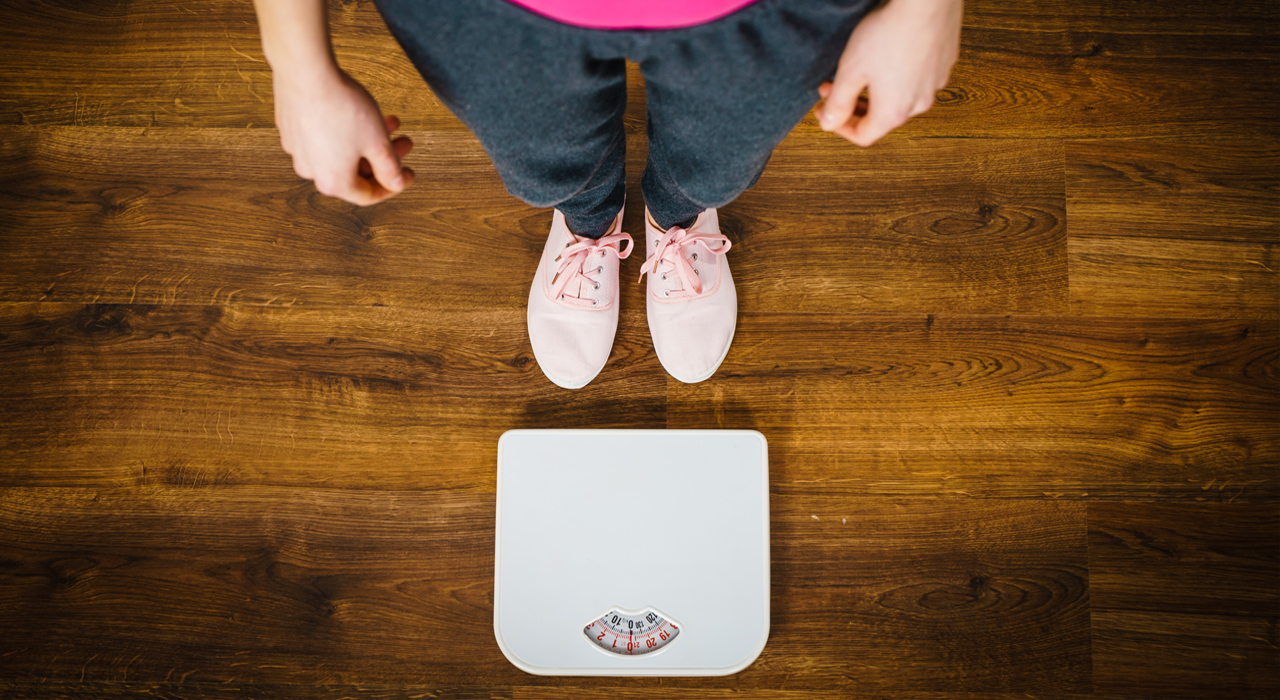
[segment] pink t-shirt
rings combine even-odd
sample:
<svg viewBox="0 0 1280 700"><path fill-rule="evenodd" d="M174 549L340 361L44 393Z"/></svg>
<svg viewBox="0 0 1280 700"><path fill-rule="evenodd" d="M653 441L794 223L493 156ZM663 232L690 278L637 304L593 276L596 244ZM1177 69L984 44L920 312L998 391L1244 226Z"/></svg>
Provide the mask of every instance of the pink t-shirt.
<svg viewBox="0 0 1280 700"><path fill-rule="evenodd" d="M540 15L571 25L597 29L671 29L698 25L723 17L752 3L757 0L509 0L514 3Z"/></svg>

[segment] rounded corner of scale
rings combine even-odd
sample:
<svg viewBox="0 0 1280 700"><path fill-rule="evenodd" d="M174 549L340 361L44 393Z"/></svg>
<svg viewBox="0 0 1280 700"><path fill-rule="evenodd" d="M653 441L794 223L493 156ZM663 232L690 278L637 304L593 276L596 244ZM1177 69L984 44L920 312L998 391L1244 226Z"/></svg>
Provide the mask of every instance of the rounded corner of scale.
<svg viewBox="0 0 1280 700"><path fill-rule="evenodd" d="M498 441L498 448L500 453L506 441L516 435L527 431L523 429L509 429L501 434Z"/></svg>
<svg viewBox="0 0 1280 700"><path fill-rule="evenodd" d="M762 635L758 645L741 661L735 664L720 669L716 669L716 672L708 675L720 676L729 676L743 671L752 665L759 658L767 644L770 633L770 623L766 620Z"/></svg>
<svg viewBox="0 0 1280 700"><path fill-rule="evenodd" d="M555 675L554 672L531 665L521 659L512 651L503 638L501 630L500 620L495 616L494 625L494 632L495 638L500 649L506 659L520 670L530 674L543 676L548 675Z"/></svg>

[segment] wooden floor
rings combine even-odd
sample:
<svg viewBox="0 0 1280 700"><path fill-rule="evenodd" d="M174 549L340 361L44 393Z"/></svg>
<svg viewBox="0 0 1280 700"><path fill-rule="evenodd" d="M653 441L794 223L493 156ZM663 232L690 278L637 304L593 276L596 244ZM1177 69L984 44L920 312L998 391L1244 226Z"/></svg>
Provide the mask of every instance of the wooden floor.
<svg viewBox="0 0 1280 700"><path fill-rule="evenodd" d="M295 176L272 123L271 81L248 0L4 0L0 50L0 697L774 698L1266 698L1280 691L1280 5L1265 0L1189 3L1134 0L973 0L967 4L962 56L936 108L865 151L821 132L810 117L783 143L758 186L722 211L741 302L737 340L719 372L704 384L682 385L663 373L647 333L641 286L627 284L615 353L597 381L576 393L554 388L537 368L524 328L526 290L551 217L508 196L475 139L433 98L367 1L332 2L339 61L407 126L419 181L403 195L365 210L323 196ZM492 633L495 459L498 435L515 427L760 429L771 445L773 619L770 642L755 665L727 679L588 679L526 676L503 658ZM633 199L644 156L642 86L633 79L628 124ZM642 232L638 206L624 228Z"/></svg>

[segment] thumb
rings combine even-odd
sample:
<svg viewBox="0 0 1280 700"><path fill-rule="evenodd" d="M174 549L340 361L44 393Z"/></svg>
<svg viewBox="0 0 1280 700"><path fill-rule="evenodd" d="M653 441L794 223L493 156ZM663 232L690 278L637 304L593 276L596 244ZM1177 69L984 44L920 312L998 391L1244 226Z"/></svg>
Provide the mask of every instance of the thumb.
<svg viewBox="0 0 1280 700"><path fill-rule="evenodd" d="M872 97L866 116L859 120L853 125L848 137L852 142L860 146L869 147L881 138L907 121L910 115L907 107L900 102L900 96L895 94L881 97L879 91Z"/></svg>
<svg viewBox="0 0 1280 700"><path fill-rule="evenodd" d="M823 106L817 116L821 127L825 131L831 132L848 123L853 116L860 95L867 84L866 79L842 79L842 75L837 75Z"/></svg>
<svg viewBox="0 0 1280 700"><path fill-rule="evenodd" d="M365 157L369 163L374 177L386 190L397 193L403 190L406 185L399 158L388 140L377 146L372 152L365 153Z"/></svg>

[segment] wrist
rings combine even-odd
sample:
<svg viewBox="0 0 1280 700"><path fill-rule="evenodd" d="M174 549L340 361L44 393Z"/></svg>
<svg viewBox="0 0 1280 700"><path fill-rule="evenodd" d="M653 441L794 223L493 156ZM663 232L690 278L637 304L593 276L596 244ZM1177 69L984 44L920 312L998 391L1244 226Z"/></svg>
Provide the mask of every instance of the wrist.
<svg viewBox="0 0 1280 700"><path fill-rule="evenodd" d="M948 13L962 5L962 0L888 0L880 5L880 9L891 9L896 13L904 13L916 17L925 17Z"/></svg>
<svg viewBox="0 0 1280 700"><path fill-rule="evenodd" d="M302 85L313 85L331 82L339 76L340 70L332 53L328 51L313 50L309 51L285 51L265 56L275 76L287 79L290 83Z"/></svg>
<svg viewBox="0 0 1280 700"><path fill-rule="evenodd" d="M264 56L275 74L289 77L290 82L303 82L328 79L339 73L329 37L327 12L325 0L255 0L255 9L259 20Z"/></svg>

